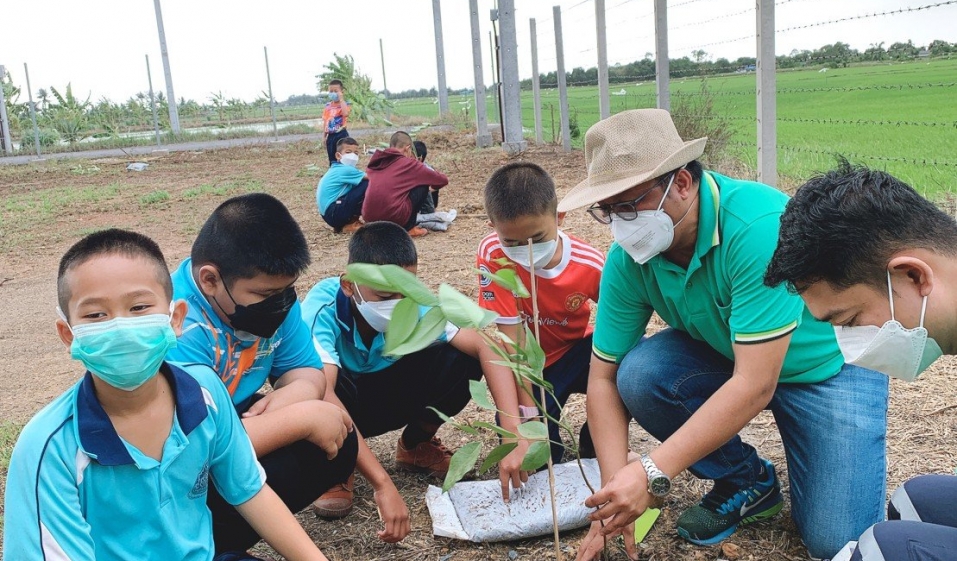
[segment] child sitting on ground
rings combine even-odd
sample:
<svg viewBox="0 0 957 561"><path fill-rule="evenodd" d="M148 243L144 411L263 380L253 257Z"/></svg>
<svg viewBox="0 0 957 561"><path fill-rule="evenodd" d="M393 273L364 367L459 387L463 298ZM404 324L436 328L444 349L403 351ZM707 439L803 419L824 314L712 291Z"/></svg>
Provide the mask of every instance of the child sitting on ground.
<svg viewBox="0 0 957 561"><path fill-rule="evenodd" d="M430 186L429 193L430 196L426 198L419 212L421 214L428 214L436 212L438 205L439 194L438 189L435 189ZM413 147L416 159L428 168L434 170L432 166L426 163L428 148L424 141L418 140L413 141Z"/></svg>
<svg viewBox="0 0 957 561"><path fill-rule="evenodd" d="M400 131L392 134L388 150L377 150L370 159L367 169L369 183L362 209L362 215L365 222L380 221L390 221L404 227L412 237L427 235L429 231L416 225L417 215L429 194L430 186L436 190L448 184L448 179L444 174L430 169L416 159L411 138L408 133Z"/></svg>
<svg viewBox="0 0 957 561"><path fill-rule="evenodd" d="M494 273L506 266L514 268L524 285L531 290L531 267L535 269L539 312L540 344L547 355L543 378L553 384L557 401L548 395L546 402L547 414L558 420L565 403L572 393L585 393L592 347L591 302L597 302L604 255L585 242L565 234L559 227L564 216L557 214L557 198L553 180L541 166L527 162L516 162L504 166L495 171L486 184L484 193L485 209L494 232L487 235L478 247L477 264L479 270ZM479 276L479 305L498 313L497 328L513 341L519 341L518 332L525 324L535 333L531 298L518 298L511 292ZM506 482L510 478L514 488L522 475L519 469L526 444L519 447L499 463L504 499L508 500ZM515 388L520 406L519 416L523 420L541 416L531 397L520 388ZM558 426L549 422L553 461L560 462L563 454ZM584 456L594 455L586 424L579 435ZM532 241L532 262L529 257L528 240ZM539 400L539 388L529 388ZM497 404L507 414L516 414ZM503 260L512 262L503 266Z"/></svg>
<svg viewBox="0 0 957 561"><path fill-rule="evenodd" d="M358 444L347 413L322 399L327 392L322 366L308 328L302 321L294 284L310 263L308 245L301 229L282 202L266 193L252 193L230 198L217 207L200 230L188 257L172 275L174 295L190 304L178 346L170 352L171 360L212 366L227 389L270 482L289 509L297 513L354 470ZM257 529L249 526L223 498L211 490L208 502L213 513L213 529L217 552L247 550L260 539ZM264 394L258 392L268 380L274 391Z"/></svg>
<svg viewBox="0 0 957 561"><path fill-rule="evenodd" d="M60 260L57 284L60 318L56 323L57 335L88 371L80 381L37 414L22 431L11 457L5 494L4 560L69 559L74 561L165 560L208 561L214 559L211 514L205 503L210 479L220 494L285 558L303 560L326 560L268 484L220 379L204 365L175 365L165 361L168 350L176 346L188 305L182 300L173 302L169 271L159 247L147 237L133 232L113 229L90 234L71 247ZM251 560L256 558L232 554L230 559Z"/></svg>
<svg viewBox="0 0 957 561"><path fill-rule="evenodd" d="M320 214L324 221L332 227L336 233L352 233L361 226L360 214L368 183L367 175L357 167L360 157L359 143L351 137L346 137L339 140L336 147L335 161L321 179L317 187L316 197Z"/></svg>
<svg viewBox="0 0 957 561"><path fill-rule="evenodd" d="M374 489L374 498L385 527L377 534L385 542L398 542L410 531L408 509L390 477L363 439L404 428L395 448L396 468L429 473L442 479L448 470L451 454L435 436L443 422L430 406L451 417L461 411L470 400L469 382L486 376L499 382L512 380L511 370L491 363L498 359L477 331L447 324L444 332L430 347L400 358L383 355L384 335L394 308L403 296L347 281L340 277L331 277L321 281L308 293L302 305L303 319L311 328L314 341L323 359L327 382L326 399L345 407L352 417L361 439L357 468ZM394 264L415 274L417 267L416 247L409 235L398 225L388 222L374 222L363 225L349 242L349 263ZM352 476L345 483L332 489L320 499L331 511L341 512L351 506L353 499L353 480Z"/></svg>

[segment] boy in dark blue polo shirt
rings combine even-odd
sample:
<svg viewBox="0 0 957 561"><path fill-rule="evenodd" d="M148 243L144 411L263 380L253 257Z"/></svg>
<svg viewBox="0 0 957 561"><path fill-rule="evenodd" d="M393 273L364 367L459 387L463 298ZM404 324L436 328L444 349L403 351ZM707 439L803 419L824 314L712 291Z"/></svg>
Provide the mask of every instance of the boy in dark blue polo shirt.
<svg viewBox="0 0 957 561"><path fill-rule="evenodd" d="M281 201L261 192L229 198L212 213L196 238L190 255L172 275L174 295L190 304L178 346L170 352L171 359L210 365L225 384L270 482L291 511L299 512L335 483L343 480L353 471L358 447L350 419L342 409L322 399L326 392L325 376L307 327L302 322L294 284L310 263L309 249L299 226ZM217 552L249 549L260 537L222 497L210 492ZM268 381L274 390L264 395L256 392Z"/></svg>
<svg viewBox="0 0 957 561"><path fill-rule="evenodd" d="M218 492L286 558L326 560L269 486L223 386L209 368L201 365L174 365L164 361L169 349L175 347L186 313L185 301L171 302L172 288L164 257L153 240L136 233L113 229L91 234L74 245L61 259L58 276L59 319L56 324L58 335L87 370L83 379L36 415L24 429L12 454L5 496L4 559L69 559L73 561L160 560L210 561L214 555L210 513L205 501L211 479ZM231 559L254 559L235 555Z"/></svg>

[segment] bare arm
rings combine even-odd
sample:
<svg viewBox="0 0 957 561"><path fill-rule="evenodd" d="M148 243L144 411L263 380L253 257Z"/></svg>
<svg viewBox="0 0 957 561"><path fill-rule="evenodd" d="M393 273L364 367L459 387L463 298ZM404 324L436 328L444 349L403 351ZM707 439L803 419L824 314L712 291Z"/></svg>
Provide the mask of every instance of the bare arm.
<svg viewBox="0 0 957 561"><path fill-rule="evenodd" d="M377 532L380 539L388 543L394 543L403 540L411 529L408 509L390 476L378 461L375 455L368 446L360 432L356 429L359 445L356 468L363 475L373 488L380 517L384 524L384 529ZM326 363L324 369L327 385L332 390L326 392L325 400L345 410L345 408L334 391L339 370L337 366Z"/></svg>
<svg viewBox="0 0 957 561"><path fill-rule="evenodd" d="M267 484L255 496L243 504L236 506L237 510L263 539L285 558L291 561L328 561L283 502Z"/></svg>

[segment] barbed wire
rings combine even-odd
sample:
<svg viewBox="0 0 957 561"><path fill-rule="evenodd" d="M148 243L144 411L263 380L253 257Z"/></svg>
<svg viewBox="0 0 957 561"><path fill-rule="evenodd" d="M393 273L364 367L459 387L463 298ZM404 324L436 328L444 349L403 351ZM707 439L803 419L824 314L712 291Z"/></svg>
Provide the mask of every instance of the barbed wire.
<svg viewBox="0 0 957 561"><path fill-rule="evenodd" d="M852 16L809 24L797 26L776 30L776 33L781 33L844 22L869 18L920 11L939 7L949 5L957 4L957 0L948 0L923 6L902 8L881 12Z"/></svg>
<svg viewBox="0 0 957 561"><path fill-rule="evenodd" d="M824 118L807 118L777 117L776 121L780 123L792 123L859 126L860 125L893 126L899 127L914 126L941 128L957 128L957 120L946 122L894 120L852 119ZM756 122L757 116L732 116L728 115L712 116L702 116L675 114L673 116L679 117L698 118L706 120L730 120Z"/></svg>
<svg viewBox="0 0 957 561"><path fill-rule="evenodd" d="M778 144L775 148L786 152L821 155L834 157L838 156L842 156L849 159L858 159L874 161L898 163L904 163L913 165L937 167L939 166L950 167L957 167L957 162L953 162L942 160L923 158L914 158L898 157L878 156L841 151L842 150L823 150L801 147L782 145ZM737 141L728 141L728 145L755 149L757 144Z"/></svg>

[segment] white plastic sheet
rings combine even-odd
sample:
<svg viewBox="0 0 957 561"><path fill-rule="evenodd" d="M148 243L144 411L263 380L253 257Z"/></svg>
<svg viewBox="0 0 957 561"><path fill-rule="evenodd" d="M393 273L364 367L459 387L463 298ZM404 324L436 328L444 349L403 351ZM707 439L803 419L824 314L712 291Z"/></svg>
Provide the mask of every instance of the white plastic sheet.
<svg viewBox="0 0 957 561"><path fill-rule="evenodd" d="M433 535L475 542L492 542L513 540L552 534L552 515L547 471L543 469L530 477L523 490L513 494L509 503L503 502L499 480L459 482L447 493L442 493L441 488L430 485L426 495L426 501L433 523ZM584 506L584 500L591 495L576 461L555 465L555 471L559 526L561 531L584 527L589 523L587 516L592 510ZM598 490L601 481L597 460L585 459L582 466L589 482Z"/></svg>

